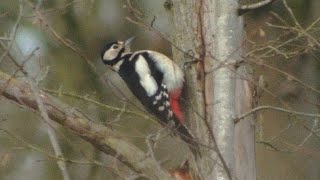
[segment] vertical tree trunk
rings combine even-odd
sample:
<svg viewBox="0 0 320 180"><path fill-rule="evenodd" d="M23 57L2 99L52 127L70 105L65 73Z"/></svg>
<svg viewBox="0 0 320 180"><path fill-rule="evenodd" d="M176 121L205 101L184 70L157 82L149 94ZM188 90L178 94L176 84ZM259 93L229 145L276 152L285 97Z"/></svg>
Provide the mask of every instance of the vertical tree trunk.
<svg viewBox="0 0 320 180"><path fill-rule="evenodd" d="M255 148L255 132L254 117L255 116L251 115L242 120L235 125L234 142L234 155L235 159L234 172L236 178L240 180L255 180L256 178ZM250 72L250 67L246 66L241 66L237 69L236 82L236 115L239 115L249 111L252 107L252 93L248 83L245 79L252 79L252 75Z"/></svg>
<svg viewBox="0 0 320 180"><path fill-rule="evenodd" d="M251 93L246 79L248 75L245 67L241 67L237 68L236 64L241 58L241 54L243 50L243 22L242 18L237 16L238 0L201 0L197 1L181 0L175 0L171 9L173 24L173 42L179 49L173 47L173 53L174 59L182 64L191 60L186 54L192 55L196 63L185 69L186 79L186 92L185 96L188 103L186 107L187 113L187 119L200 142L212 146L218 145L213 149L202 148L205 157L197 161L200 173L204 179L229 179L232 175L232 179L255 179L256 175L255 171L254 130L252 123L252 117L248 120L244 120L235 127L234 122L234 117L251 109ZM221 153L223 160L219 157L219 153Z"/></svg>
<svg viewBox="0 0 320 180"><path fill-rule="evenodd" d="M186 118L192 126L193 132L195 132L200 139L208 139L208 136L201 132L205 128L203 123L205 118L205 109L203 75L203 67L201 63L194 64L189 62L194 60L193 58L188 56L188 55L199 58L202 50L201 45L200 34L197 33L199 25L198 17L198 3L188 0L180 0L173 3L172 16L173 32L172 41L179 48L173 47L173 52L174 60L184 67L186 83L185 84L185 102Z"/></svg>

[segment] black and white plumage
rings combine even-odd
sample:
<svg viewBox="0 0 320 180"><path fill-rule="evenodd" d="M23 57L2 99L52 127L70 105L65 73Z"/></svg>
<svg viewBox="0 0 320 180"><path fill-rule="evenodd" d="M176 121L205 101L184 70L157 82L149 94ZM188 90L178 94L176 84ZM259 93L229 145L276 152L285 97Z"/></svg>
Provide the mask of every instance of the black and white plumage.
<svg viewBox="0 0 320 180"><path fill-rule="evenodd" d="M181 92L184 80L184 76L182 71L171 59L164 55L155 51L145 50L131 52L130 47L133 37L125 41L118 41L109 43L102 49L101 56L104 64L108 65L122 77L128 87L149 112L156 116L161 124L170 128L175 132L180 135L181 138L189 144L195 144L193 136L182 122L180 115L179 109L173 112L172 105L172 94L178 94L174 92Z"/></svg>

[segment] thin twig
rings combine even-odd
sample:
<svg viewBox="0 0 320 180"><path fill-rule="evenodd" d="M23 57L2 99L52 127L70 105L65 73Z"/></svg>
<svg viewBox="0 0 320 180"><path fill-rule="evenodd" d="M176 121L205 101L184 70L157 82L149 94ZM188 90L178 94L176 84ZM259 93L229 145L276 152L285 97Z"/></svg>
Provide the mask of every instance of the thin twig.
<svg viewBox="0 0 320 180"><path fill-rule="evenodd" d="M12 39L5 37L0 37L0 40L3 41L12 41Z"/></svg>
<svg viewBox="0 0 320 180"><path fill-rule="evenodd" d="M117 122L121 119L121 117L126 111L126 107L127 103L125 101L121 110L114 120L113 120L110 122L108 122L109 124Z"/></svg>
<svg viewBox="0 0 320 180"><path fill-rule="evenodd" d="M151 24L146 23L139 17L138 17L134 14L133 14L136 20L135 20L131 17L126 17L125 19L130 22L130 23L135 24L145 29L155 32L160 37L171 44L174 48L183 53L184 53L184 55L194 60L199 60L199 57L191 56L190 53L187 52L179 47L175 44L164 34L158 30L157 29L155 26L156 18L156 16L155 15L150 23Z"/></svg>
<svg viewBox="0 0 320 180"><path fill-rule="evenodd" d="M29 76L28 82L34 95L39 108L41 117L44 119L48 134L55 153L57 157L63 157L63 154L57 137L54 129L52 125L51 124L51 120L48 115L47 111L39 95L40 94L38 89L35 85L35 84L31 79ZM70 180L70 178L65 162L63 161L58 160L57 162L58 166L62 173L63 179L66 180Z"/></svg>
<svg viewBox="0 0 320 180"><path fill-rule="evenodd" d="M126 113L132 114L146 119L151 120L155 122L157 121L155 120L149 116L145 113L141 113L136 111L132 111L130 110L117 107L106 104L100 102L85 96L82 96L71 93L65 92L60 91L62 90L54 91L56 90L43 89L43 91L53 94L66 96L78 99L94 104L103 108L108 109L112 111L117 111L121 112L123 111Z"/></svg>
<svg viewBox="0 0 320 180"><path fill-rule="evenodd" d="M54 37L61 43L65 46L67 47L77 54L82 58L86 60L86 62L90 65L92 69L95 69L95 65L90 61L88 57L77 48L74 46L68 41L63 37L58 34L47 22L46 24L45 18L41 13L40 11L36 10L36 6L31 2L28 0L26 0L26 1L31 8L35 10L34 11L39 19L40 19L49 30Z"/></svg>
<svg viewBox="0 0 320 180"><path fill-rule="evenodd" d="M52 123L51 125L51 120L48 115L46 108L44 106L43 102L40 97L40 93L38 89L35 84L36 84L29 75L28 73L25 73L27 83L29 84L34 96L40 112L40 114L44 121L46 126L49 138L56 156L59 157L64 157L57 137L54 129ZM66 180L70 180L70 178L65 162L63 161L58 160L57 163L59 168L62 173L63 179ZM35 50L32 54L33 56L34 54Z"/></svg>
<svg viewBox="0 0 320 180"><path fill-rule="evenodd" d="M23 9L20 1L19 8L19 14L17 19L12 29L10 34L10 38L7 38L12 40L10 41L9 42L8 47L6 51L4 52L0 58L0 64L4 58L9 54L9 52L11 49L13 45L14 41L17 31L18 28L22 19L23 13Z"/></svg>
<svg viewBox="0 0 320 180"><path fill-rule="evenodd" d="M250 62L252 62L258 65L266 67L272 70L284 75L290 79L292 79L292 80L297 82L307 89L309 89L309 90L314 92L320 95L320 90L319 90L314 87L312 87L312 86L305 83L301 80L291 74L290 74L279 69L270 65L263 63L265 64L263 64L259 62L253 61L255 60L250 60ZM257 56L256 58L258 58Z"/></svg>
<svg viewBox="0 0 320 180"><path fill-rule="evenodd" d="M291 17L294 21L295 25L299 28L302 29L302 27L296 18L292 10L288 5L286 0L282 0L283 3L285 7L288 11Z"/></svg>
<svg viewBox="0 0 320 180"><path fill-rule="evenodd" d="M320 118L320 114L308 113L296 111L286 109L278 107L270 106L259 106L241 115L235 119L235 123L237 123L241 120L250 115L256 113L260 111L267 110L273 110L282 112L287 113L298 116L312 117L316 118Z"/></svg>
<svg viewBox="0 0 320 180"><path fill-rule="evenodd" d="M307 27L306 30L307 31L311 30L319 21L320 23L320 17L317 18L317 19L310 24L311 25Z"/></svg>
<svg viewBox="0 0 320 180"><path fill-rule="evenodd" d="M319 138L318 134L315 132L315 128L317 127L319 121L317 117L316 119L312 120L314 121L313 125L311 129L303 125L303 127L309 131L310 131L306 137L297 145L293 145L293 144L286 143L286 145L295 146L295 148L291 150L289 149L281 149L275 146L272 142L273 141L278 138L279 138L279 135L283 133L286 130L282 130L281 133L280 132L278 136L276 136L270 140L266 141L262 140L257 141L256 143L262 144L265 145L275 151L287 153L293 153L299 151L306 143L311 137L313 135L314 135ZM286 129L290 128L292 126L288 126Z"/></svg>
<svg viewBox="0 0 320 180"><path fill-rule="evenodd" d="M277 133L277 134L270 138L270 140L268 142L272 143L273 142L279 139L280 139L281 135L285 134L287 131L297 125L299 121L297 120L293 120L295 121L290 122L286 127L280 130L281 131Z"/></svg>
<svg viewBox="0 0 320 180"><path fill-rule="evenodd" d="M299 145L297 145L297 147L293 150L291 151L294 152L295 152L299 150L302 146L306 144L306 143L314 133L314 130L318 125L319 120L317 118L313 120L314 122L312 127L308 135L303 139Z"/></svg>
<svg viewBox="0 0 320 180"><path fill-rule="evenodd" d="M67 3L63 6L61 7L56 7L51 9L41 10L39 7L38 9L39 5L40 4L35 5L35 10L39 11L42 15L46 15L50 13L57 12L62 12L63 14L63 10L64 11L71 6L73 6L78 3L85 2L85 0L74 0L74 1ZM37 15L25 15L24 18L32 18L37 17Z"/></svg>

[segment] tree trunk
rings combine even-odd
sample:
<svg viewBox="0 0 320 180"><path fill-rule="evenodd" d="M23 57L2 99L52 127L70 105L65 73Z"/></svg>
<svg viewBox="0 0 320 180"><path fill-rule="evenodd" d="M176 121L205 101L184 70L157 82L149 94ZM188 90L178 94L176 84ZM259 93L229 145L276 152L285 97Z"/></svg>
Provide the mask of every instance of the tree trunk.
<svg viewBox="0 0 320 180"><path fill-rule="evenodd" d="M243 50L243 22L242 18L237 16L238 0L201 0L197 1L177 0L172 3L173 38L173 55L175 60L182 64L190 61L196 62L185 68L186 80L186 90L185 97L189 103L186 106L186 118L196 136L200 143L214 148L202 147L204 158L197 161L200 173L203 179L256 179L255 163L254 138L255 133L252 123L252 116L234 125L234 120L236 116L248 111L252 108L251 95L251 91L246 80L251 78L247 71L247 67L238 66Z"/></svg>

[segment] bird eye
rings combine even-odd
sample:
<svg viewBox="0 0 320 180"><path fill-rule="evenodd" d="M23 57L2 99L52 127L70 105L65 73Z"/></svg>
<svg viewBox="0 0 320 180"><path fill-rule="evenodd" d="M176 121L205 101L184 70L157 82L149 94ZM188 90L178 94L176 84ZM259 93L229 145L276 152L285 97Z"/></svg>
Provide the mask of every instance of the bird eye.
<svg viewBox="0 0 320 180"><path fill-rule="evenodd" d="M119 47L119 45L116 45L116 44L111 47L114 49L120 48Z"/></svg>

